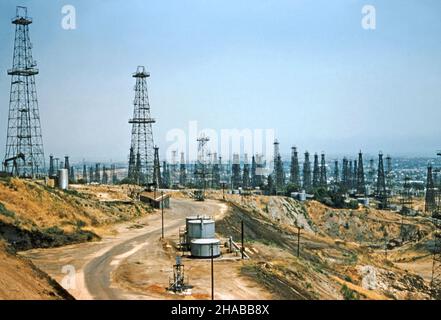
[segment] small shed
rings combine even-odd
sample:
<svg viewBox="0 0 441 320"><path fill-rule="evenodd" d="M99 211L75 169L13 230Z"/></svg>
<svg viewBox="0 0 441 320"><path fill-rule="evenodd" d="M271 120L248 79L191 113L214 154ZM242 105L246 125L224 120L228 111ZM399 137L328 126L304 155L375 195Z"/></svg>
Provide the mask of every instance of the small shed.
<svg viewBox="0 0 441 320"><path fill-rule="evenodd" d="M161 207L168 208L170 207L170 200L171 196L168 192L163 194L156 192L144 192L140 194L140 201L147 203L154 208L159 209L163 208Z"/></svg>

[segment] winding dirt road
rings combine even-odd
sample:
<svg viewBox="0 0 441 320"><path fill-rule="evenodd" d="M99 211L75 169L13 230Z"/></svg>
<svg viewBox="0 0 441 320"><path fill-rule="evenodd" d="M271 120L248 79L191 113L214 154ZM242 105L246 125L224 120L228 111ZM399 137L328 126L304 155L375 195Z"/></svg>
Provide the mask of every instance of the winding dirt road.
<svg viewBox="0 0 441 320"><path fill-rule="evenodd" d="M161 215L159 210L153 214L131 222L117 226L117 235L107 236L98 242L85 243L50 249L36 249L20 253L32 260L38 267L46 272L63 286L77 299L153 299L159 297L142 291L120 286L113 277L115 270L130 257L147 252L153 252L160 248L161 226ZM213 216L218 220L227 210L227 206L220 202L212 200L201 202L185 199L171 199L171 208L165 210L164 219L164 225L165 237L177 238L179 229L185 225L185 216L201 214ZM222 287L220 289L219 295L222 296Z"/></svg>

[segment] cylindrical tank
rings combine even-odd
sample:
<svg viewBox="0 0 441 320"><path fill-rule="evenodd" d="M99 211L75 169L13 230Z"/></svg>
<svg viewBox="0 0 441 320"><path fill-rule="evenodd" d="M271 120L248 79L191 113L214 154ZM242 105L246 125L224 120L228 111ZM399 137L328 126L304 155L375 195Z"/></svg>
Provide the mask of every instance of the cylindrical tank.
<svg viewBox="0 0 441 320"><path fill-rule="evenodd" d="M68 177L68 170L66 169L59 169L58 172L58 187L63 190L69 189L68 188L68 182L69 184Z"/></svg>
<svg viewBox="0 0 441 320"><path fill-rule="evenodd" d="M212 220L197 219L199 220L192 220L188 221L187 237L187 241L190 242L194 239L210 239L215 237L215 222Z"/></svg>
<svg viewBox="0 0 441 320"><path fill-rule="evenodd" d="M188 224L190 224L187 222L194 220L199 220L201 219L206 220L210 220L210 218L206 216L193 215L195 216L190 216L186 217L186 228L187 232L189 228Z"/></svg>
<svg viewBox="0 0 441 320"><path fill-rule="evenodd" d="M217 239L195 239L191 241L191 256L197 258L210 258L213 254L213 257L217 257L220 256L220 241Z"/></svg>

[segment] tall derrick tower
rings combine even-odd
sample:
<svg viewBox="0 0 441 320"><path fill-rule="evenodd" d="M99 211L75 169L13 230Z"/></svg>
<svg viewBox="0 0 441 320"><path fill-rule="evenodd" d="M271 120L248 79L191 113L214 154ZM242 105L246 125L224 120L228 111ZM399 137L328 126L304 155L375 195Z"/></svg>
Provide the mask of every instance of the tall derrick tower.
<svg viewBox="0 0 441 320"><path fill-rule="evenodd" d="M87 175L87 169L85 164L83 164L83 171L82 178L84 183L86 184L88 182Z"/></svg>
<svg viewBox="0 0 441 320"><path fill-rule="evenodd" d="M197 161L196 160L194 175L195 173L196 184L199 189L207 189L207 182L209 178L208 165L209 161L208 156L207 144L210 139L206 135L201 135L197 140L198 144L198 148Z"/></svg>
<svg viewBox="0 0 441 320"><path fill-rule="evenodd" d="M319 164L318 155L316 152L314 155L313 174L313 178L312 182L313 188L317 188L319 187L320 179L320 173Z"/></svg>
<svg viewBox="0 0 441 320"><path fill-rule="evenodd" d="M221 157L217 157L217 153L214 153L213 159L212 174L212 187L215 188L219 188L219 187L221 184L221 180L220 161Z"/></svg>
<svg viewBox="0 0 441 320"><path fill-rule="evenodd" d="M159 147L155 146L154 149L154 159L153 178L153 183L156 188L158 188L162 186L161 176L160 169L159 151Z"/></svg>
<svg viewBox="0 0 441 320"><path fill-rule="evenodd" d="M299 169L298 154L297 149L296 147L292 147L291 159L290 176L290 182L295 185L295 186L300 187L300 176Z"/></svg>
<svg viewBox="0 0 441 320"><path fill-rule="evenodd" d="M311 189L311 165L308 151L306 151L304 155L303 172L303 189L306 191L310 191Z"/></svg>
<svg viewBox="0 0 441 320"><path fill-rule="evenodd" d="M342 161L342 173L341 184L344 190L347 191L349 188L349 173L348 160L345 156Z"/></svg>
<svg viewBox="0 0 441 320"><path fill-rule="evenodd" d="M251 185L250 180L250 170L249 165L248 158L247 154L244 154L244 163L242 177L242 186L245 190L246 189L250 188Z"/></svg>
<svg viewBox="0 0 441 320"><path fill-rule="evenodd" d="M4 166L6 171L22 177L38 177L45 174L45 162L41 128L35 81L35 77L39 72L33 59L32 54L32 46L29 35L29 26L33 20L27 16L27 7L16 7L16 14L11 23L15 25L15 37L12 69L8 69L8 75L12 75L11 82L7 136L5 158ZM24 155L13 162L6 160L18 157L18 155Z"/></svg>
<svg viewBox="0 0 441 320"><path fill-rule="evenodd" d="M361 195L366 195L366 189L364 172L364 168L363 161L362 152L360 151L359 153L357 171L357 193Z"/></svg>
<svg viewBox="0 0 441 320"><path fill-rule="evenodd" d="M144 66L139 66L133 76L136 80L135 89L134 109L133 118L128 121L132 126L131 145L130 149L128 175L129 180L133 183L140 184L151 184L153 181L154 157L154 147L152 125L155 121L150 114L150 108L148 94L147 83L146 78L150 77L150 74L146 71Z"/></svg>
<svg viewBox="0 0 441 320"><path fill-rule="evenodd" d="M232 171L231 180L232 178L232 188L234 189L238 189L241 185L242 181L241 180L241 174L240 169L241 171L240 164L240 159L239 154L233 154L233 161L231 169Z"/></svg>
<svg viewBox="0 0 441 320"><path fill-rule="evenodd" d="M339 167L338 160L335 160L334 163L334 180L333 182L335 187L337 188L339 184L340 180L339 179Z"/></svg>
<svg viewBox="0 0 441 320"><path fill-rule="evenodd" d="M432 167L429 163L427 170L427 180L426 184L425 203L425 211L427 212L431 212L435 210L436 206L436 190L433 179L432 171Z"/></svg>
<svg viewBox="0 0 441 320"><path fill-rule="evenodd" d="M181 186L185 186L187 182L186 164L184 154L184 152L181 152L180 165L180 169L179 182Z"/></svg>
<svg viewBox="0 0 441 320"><path fill-rule="evenodd" d="M383 155L380 151L379 156L378 167L377 182L376 193L376 197L379 201L379 209L387 209L388 207L388 197L386 187L385 175L384 168L383 159Z"/></svg>
<svg viewBox="0 0 441 320"><path fill-rule="evenodd" d="M327 171L326 164L325 155L323 152L321 155L320 176L320 186L323 188L327 188Z"/></svg>
<svg viewBox="0 0 441 320"><path fill-rule="evenodd" d="M276 190L276 192L282 190L284 186L285 182L283 163L283 162L281 158L279 146L279 143L276 139L274 142L274 182Z"/></svg>

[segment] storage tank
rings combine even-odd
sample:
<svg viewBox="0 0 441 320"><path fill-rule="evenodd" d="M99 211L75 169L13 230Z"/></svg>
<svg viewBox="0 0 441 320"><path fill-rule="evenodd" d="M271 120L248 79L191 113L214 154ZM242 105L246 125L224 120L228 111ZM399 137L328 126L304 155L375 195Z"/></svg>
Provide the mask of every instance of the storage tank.
<svg viewBox="0 0 441 320"><path fill-rule="evenodd" d="M216 257L220 256L220 241L217 239L195 239L191 241L191 256L197 258L210 258L213 254L213 257Z"/></svg>
<svg viewBox="0 0 441 320"><path fill-rule="evenodd" d="M302 192L298 194L298 200L304 202L302 201L306 201L306 194L303 190Z"/></svg>
<svg viewBox="0 0 441 320"><path fill-rule="evenodd" d="M201 238L210 239L215 238L215 224L214 220L207 220L200 218L202 219L188 221L187 238L187 242L191 242L191 240L196 239L203 239Z"/></svg>
<svg viewBox="0 0 441 320"><path fill-rule="evenodd" d="M201 219L205 220L209 220L212 218L205 216L193 215L195 216L190 216L186 217L186 228L187 232L189 228L188 224L190 224L187 222L194 220L199 220Z"/></svg>
<svg viewBox="0 0 441 320"><path fill-rule="evenodd" d="M68 182L69 184L68 177L68 170L66 169L59 169L58 172L58 187L63 190L69 189L68 188Z"/></svg>

